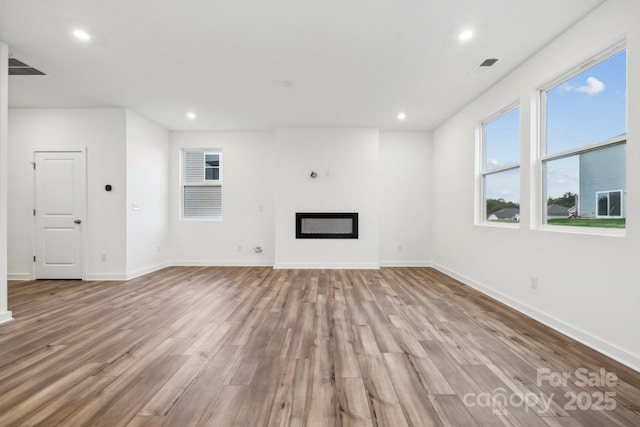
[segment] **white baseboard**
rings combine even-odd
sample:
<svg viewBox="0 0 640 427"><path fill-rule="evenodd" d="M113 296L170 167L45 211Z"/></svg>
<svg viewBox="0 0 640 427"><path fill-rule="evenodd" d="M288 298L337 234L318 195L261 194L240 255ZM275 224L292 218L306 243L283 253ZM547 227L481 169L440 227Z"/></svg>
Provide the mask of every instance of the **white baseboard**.
<svg viewBox="0 0 640 427"><path fill-rule="evenodd" d="M171 266L198 266L221 267L273 267L274 264L273 261L264 260L254 261L239 260L233 261L234 260L228 261L191 261L177 260L170 263Z"/></svg>
<svg viewBox="0 0 640 427"><path fill-rule="evenodd" d="M91 281L125 281L142 276L146 274L149 274L172 265L171 263L167 262L163 262L158 264L140 269L135 271L123 274L101 273L93 273L85 274L84 280Z"/></svg>
<svg viewBox="0 0 640 427"><path fill-rule="evenodd" d="M32 273L8 273L7 276L7 280L24 281L28 281L35 280L35 279Z"/></svg>
<svg viewBox="0 0 640 427"><path fill-rule="evenodd" d="M0 315L0 324L13 320L12 313L11 311L7 311L5 312L1 312Z"/></svg>
<svg viewBox="0 0 640 427"><path fill-rule="evenodd" d="M98 273L97 273L93 273L89 274L85 274L83 280L90 281L126 281L128 276L125 274Z"/></svg>
<svg viewBox="0 0 640 427"><path fill-rule="evenodd" d="M380 261L380 267L432 267L433 263L430 261Z"/></svg>
<svg viewBox="0 0 640 427"><path fill-rule="evenodd" d="M376 263L307 263L277 263L272 267L275 269L379 269L380 265Z"/></svg>
<svg viewBox="0 0 640 427"><path fill-rule="evenodd" d="M480 284L465 276L455 272L435 263L432 267L451 277L476 290L497 300L531 318L573 339L634 370L640 372L640 357L632 354L614 345L600 339L580 329L574 327L556 318L509 297L486 286Z"/></svg>
<svg viewBox="0 0 640 427"><path fill-rule="evenodd" d="M140 269L136 271L127 273L125 280L130 280L144 275L149 274L167 267L171 265L169 262L163 262L158 264Z"/></svg>

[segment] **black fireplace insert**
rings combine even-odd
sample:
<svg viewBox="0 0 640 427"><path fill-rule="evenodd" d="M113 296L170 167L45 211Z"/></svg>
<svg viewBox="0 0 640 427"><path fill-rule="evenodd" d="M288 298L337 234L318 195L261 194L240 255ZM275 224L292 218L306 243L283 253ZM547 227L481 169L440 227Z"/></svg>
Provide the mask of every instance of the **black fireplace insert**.
<svg viewBox="0 0 640 427"><path fill-rule="evenodd" d="M296 213L296 239L358 239L358 213L315 213Z"/></svg>

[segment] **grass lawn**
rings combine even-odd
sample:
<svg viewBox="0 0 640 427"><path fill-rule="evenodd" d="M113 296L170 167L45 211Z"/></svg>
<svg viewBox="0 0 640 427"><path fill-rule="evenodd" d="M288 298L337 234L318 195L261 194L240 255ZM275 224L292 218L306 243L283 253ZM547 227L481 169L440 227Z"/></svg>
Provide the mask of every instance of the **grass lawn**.
<svg viewBox="0 0 640 427"><path fill-rule="evenodd" d="M555 218L547 221L548 224L557 225L580 226L589 227L620 228L625 228L625 224L626 220L624 218L620 219L607 219L599 218L595 219L589 218Z"/></svg>

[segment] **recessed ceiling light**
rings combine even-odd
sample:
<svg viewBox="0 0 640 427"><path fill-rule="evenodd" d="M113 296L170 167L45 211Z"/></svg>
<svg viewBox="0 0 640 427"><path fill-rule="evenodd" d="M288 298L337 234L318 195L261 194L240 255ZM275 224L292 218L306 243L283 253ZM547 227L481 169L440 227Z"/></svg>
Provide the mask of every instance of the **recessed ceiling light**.
<svg viewBox="0 0 640 427"><path fill-rule="evenodd" d="M90 41L91 37L87 31L80 29L74 29L72 33L76 38L80 40L85 42Z"/></svg>
<svg viewBox="0 0 640 427"><path fill-rule="evenodd" d="M466 31L461 32L458 37L460 41L466 41L470 40L473 36L473 31L469 30L464 30Z"/></svg>
<svg viewBox="0 0 640 427"><path fill-rule="evenodd" d="M191 120L195 120L197 116L196 115L194 112L188 112L186 115L187 118Z"/></svg>
<svg viewBox="0 0 640 427"><path fill-rule="evenodd" d="M405 120L407 116L406 113L402 112L401 112L397 114L397 119L400 120Z"/></svg>

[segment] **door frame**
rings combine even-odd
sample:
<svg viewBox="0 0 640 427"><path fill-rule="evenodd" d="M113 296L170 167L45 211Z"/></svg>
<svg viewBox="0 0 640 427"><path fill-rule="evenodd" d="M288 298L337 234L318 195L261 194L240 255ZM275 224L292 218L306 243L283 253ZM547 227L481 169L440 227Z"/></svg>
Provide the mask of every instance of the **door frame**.
<svg viewBox="0 0 640 427"><path fill-rule="evenodd" d="M82 154L85 169L84 178L85 183L84 188L84 202L81 209L81 214L84 227L81 237L82 246L81 255L81 280L86 280L87 242L88 227L89 223L87 218L88 214L88 147L69 145L56 145L54 146L37 146L32 149L32 153L30 165L32 169L32 209L35 210L36 202L36 178L35 161L36 153L64 153L73 152ZM36 216L32 214L32 230L33 234L32 245L32 253L34 257L36 253L37 237L37 231ZM36 263L32 261L31 275L34 280L38 280L36 277Z"/></svg>

